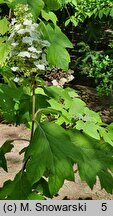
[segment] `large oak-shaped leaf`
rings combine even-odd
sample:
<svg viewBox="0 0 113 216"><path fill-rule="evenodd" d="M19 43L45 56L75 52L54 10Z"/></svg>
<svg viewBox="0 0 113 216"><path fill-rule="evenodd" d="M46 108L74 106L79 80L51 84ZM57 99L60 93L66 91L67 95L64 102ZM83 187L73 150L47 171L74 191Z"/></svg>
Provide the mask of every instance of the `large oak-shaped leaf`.
<svg viewBox="0 0 113 216"><path fill-rule="evenodd" d="M72 158L77 162L80 176L82 180L86 181L88 185L92 188L96 181L96 176L99 176L101 185L101 187L106 189L106 191L112 193L113 187L113 178L109 171L109 170L113 171L113 148L108 144L102 141L97 141L99 140L94 139L87 135L76 130L77 129L73 129L68 132L70 136L71 140L75 147L75 158L76 159Z"/></svg>
<svg viewBox="0 0 113 216"><path fill-rule="evenodd" d="M73 171L72 166L71 160L69 159L70 151L72 151L70 147L70 140L64 129L58 125L54 123L49 123L47 124L39 124L35 132L34 136L32 140L25 156L25 159L30 158L27 164L27 170L26 168L28 178L31 183L32 184L33 184L39 180L44 174L48 176L49 176L49 186L50 192L51 194L55 194L60 188L62 186L65 179L72 180L74 179Z"/></svg>

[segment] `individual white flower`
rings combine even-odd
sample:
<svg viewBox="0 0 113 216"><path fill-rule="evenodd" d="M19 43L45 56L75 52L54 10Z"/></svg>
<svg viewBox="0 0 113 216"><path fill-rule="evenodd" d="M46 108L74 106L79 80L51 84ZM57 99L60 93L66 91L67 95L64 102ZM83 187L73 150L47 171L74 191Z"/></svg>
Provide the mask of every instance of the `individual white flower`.
<svg viewBox="0 0 113 216"><path fill-rule="evenodd" d="M52 80L53 87L54 86L59 86L59 82L58 84L57 80L53 79L55 80Z"/></svg>
<svg viewBox="0 0 113 216"><path fill-rule="evenodd" d="M90 121L91 119L92 118L88 115L82 116L84 115L79 115L79 120L86 121Z"/></svg>
<svg viewBox="0 0 113 216"><path fill-rule="evenodd" d="M42 53L42 60L43 64L47 65L48 62L47 61L46 54L44 53Z"/></svg>
<svg viewBox="0 0 113 216"><path fill-rule="evenodd" d="M113 33L113 30L112 29L108 29L106 30L105 31L105 32L112 33Z"/></svg>
<svg viewBox="0 0 113 216"><path fill-rule="evenodd" d="M34 32L35 30L35 28L32 24L31 26L27 26L26 31L30 33L30 32Z"/></svg>
<svg viewBox="0 0 113 216"><path fill-rule="evenodd" d="M14 26L14 30L18 31L21 27L21 24L17 24Z"/></svg>
<svg viewBox="0 0 113 216"><path fill-rule="evenodd" d="M16 76L14 79L14 83L15 81L17 83L19 80L18 76L17 78Z"/></svg>
<svg viewBox="0 0 113 216"><path fill-rule="evenodd" d="M81 120L83 119L83 115L79 114L79 115L78 119Z"/></svg>
<svg viewBox="0 0 113 216"><path fill-rule="evenodd" d="M40 70L45 70L45 66L41 64L37 63L39 62L34 62L35 66Z"/></svg>
<svg viewBox="0 0 113 216"><path fill-rule="evenodd" d="M32 45L32 41L33 41L31 37L27 37L27 36L23 38L22 41L22 42L27 44Z"/></svg>
<svg viewBox="0 0 113 216"><path fill-rule="evenodd" d="M62 86L67 82L67 79L65 78L61 78L59 82L59 85Z"/></svg>
<svg viewBox="0 0 113 216"><path fill-rule="evenodd" d="M17 42L15 42L11 44L14 48L15 47L20 43Z"/></svg>
<svg viewBox="0 0 113 216"><path fill-rule="evenodd" d="M25 17L25 19L32 19L33 16L32 13L28 13ZM28 8L24 11L28 12L29 9Z"/></svg>
<svg viewBox="0 0 113 216"><path fill-rule="evenodd" d="M32 25L32 20L25 19L23 23L23 25L30 26Z"/></svg>
<svg viewBox="0 0 113 216"><path fill-rule="evenodd" d="M19 53L18 56L21 57L26 57L30 58L30 53L26 51L23 51Z"/></svg>
<svg viewBox="0 0 113 216"><path fill-rule="evenodd" d="M36 23L33 23L33 26L36 28L40 25Z"/></svg>
<svg viewBox="0 0 113 216"><path fill-rule="evenodd" d="M12 49L9 54L9 58L12 58L10 57L14 56L14 51Z"/></svg>
<svg viewBox="0 0 113 216"><path fill-rule="evenodd" d="M16 70L17 72L18 67L11 67L11 70L15 72Z"/></svg>
<svg viewBox="0 0 113 216"><path fill-rule="evenodd" d="M37 33L34 31L30 31L29 33L31 37L37 38L35 37L37 37Z"/></svg>
<svg viewBox="0 0 113 216"><path fill-rule="evenodd" d="M41 54L42 52L42 50L37 50L37 54Z"/></svg>
<svg viewBox="0 0 113 216"><path fill-rule="evenodd" d="M32 33L30 32L35 33L37 31L35 26L32 24L31 25L27 25L25 29L27 31L25 32Z"/></svg>
<svg viewBox="0 0 113 216"><path fill-rule="evenodd" d="M39 44L40 41L38 37L38 34L33 31L30 31L29 33L31 38L33 39L31 40L38 42Z"/></svg>
<svg viewBox="0 0 113 216"><path fill-rule="evenodd" d="M16 19L14 18L12 18L11 25L14 25L16 23Z"/></svg>
<svg viewBox="0 0 113 216"><path fill-rule="evenodd" d="M68 72L69 74L73 74L75 72L73 70L69 69Z"/></svg>
<svg viewBox="0 0 113 216"><path fill-rule="evenodd" d="M43 40L42 43L44 46L50 46L50 45L49 41L45 40Z"/></svg>
<svg viewBox="0 0 113 216"><path fill-rule="evenodd" d="M28 31L25 29L20 29L16 32L21 35L22 35L26 33Z"/></svg>
<svg viewBox="0 0 113 216"><path fill-rule="evenodd" d="M28 50L34 53L38 53L37 49L36 48L32 46L33 47L29 47Z"/></svg>
<svg viewBox="0 0 113 216"><path fill-rule="evenodd" d="M13 39L13 38L15 34L16 33L12 32L9 37L8 40Z"/></svg>
<svg viewBox="0 0 113 216"><path fill-rule="evenodd" d="M69 82L73 80L74 78L74 76L73 75L69 75L67 79L68 81Z"/></svg>
<svg viewBox="0 0 113 216"><path fill-rule="evenodd" d="M29 8L28 9L28 4L24 5L24 11L27 12L28 12ZM26 16L28 17L28 15L31 17L33 15L30 13Z"/></svg>
<svg viewBox="0 0 113 216"><path fill-rule="evenodd" d="M35 54L31 54L31 56L33 59L37 59L39 57Z"/></svg>
<svg viewBox="0 0 113 216"><path fill-rule="evenodd" d="M84 116L83 122L84 121L91 121L91 117L88 115Z"/></svg>

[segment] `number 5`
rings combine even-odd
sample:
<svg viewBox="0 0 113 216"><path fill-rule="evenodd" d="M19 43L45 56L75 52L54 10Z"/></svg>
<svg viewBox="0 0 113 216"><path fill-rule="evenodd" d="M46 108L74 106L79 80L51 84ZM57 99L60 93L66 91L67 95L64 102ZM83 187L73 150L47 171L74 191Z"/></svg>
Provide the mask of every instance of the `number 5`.
<svg viewBox="0 0 113 216"><path fill-rule="evenodd" d="M102 203L101 211L102 209L102 211L106 211L107 209L107 203Z"/></svg>

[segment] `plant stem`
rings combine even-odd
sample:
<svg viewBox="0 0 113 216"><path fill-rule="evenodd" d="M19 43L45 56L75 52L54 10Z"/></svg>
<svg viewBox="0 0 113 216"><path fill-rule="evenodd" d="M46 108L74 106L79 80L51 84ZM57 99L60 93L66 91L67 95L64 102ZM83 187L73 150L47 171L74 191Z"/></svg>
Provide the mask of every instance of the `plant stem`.
<svg viewBox="0 0 113 216"><path fill-rule="evenodd" d="M32 123L31 136L30 140L32 140L34 132L34 128L35 118L35 86L33 83L33 88L32 101Z"/></svg>
<svg viewBox="0 0 113 216"><path fill-rule="evenodd" d="M13 143L15 141L21 141L30 142L30 140L21 138L17 138L19 139L13 139Z"/></svg>
<svg viewBox="0 0 113 216"><path fill-rule="evenodd" d="M9 12L9 20L10 20L12 15L12 11L10 7Z"/></svg>
<svg viewBox="0 0 113 216"><path fill-rule="evenodd" d="M34 134L34 130L35 118L35 110L36 112L35 108L36 110L35 104L36 106L35 99L35 85L33 82L32 95L32 127L31 132L30 143L32 139ZM29 161L30 157L30 155L24 163L22 167L22 171L24 171L26 168L27 162Z"/></svg>

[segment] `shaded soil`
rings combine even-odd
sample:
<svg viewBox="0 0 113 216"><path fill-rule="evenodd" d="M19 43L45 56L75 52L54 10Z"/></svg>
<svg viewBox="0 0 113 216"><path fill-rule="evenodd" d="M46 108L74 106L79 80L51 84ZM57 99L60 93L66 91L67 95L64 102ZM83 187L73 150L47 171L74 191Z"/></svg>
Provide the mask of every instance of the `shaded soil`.
<svg viewBox="0 0 113 216"><path fill-rule="evenodd" d="M16 141L13 143L14 147L11 152L6 154L7 161L8 167L8 173L6 172L1 168L0 169L0 188L3 185L4 181L8 180L9 179L13 179L15 175L22 167L22 163L23 155L19 155L20 150L27 146L28 143L24 141ZM0 124L0 147L6 140L17 139L24 138L28 139L29 135L29 131L26 130L24 126L25 125L18 126L18 127L6 125L4 124Z"/></svg>
<svg viewBox="0 0 113 216"><path fill-rule="evenodd" d="M64 185L60 190L57 196L52 199L58 200L65 199L70 199L74 200L79 199L93 199L97 200L106 199L113 199L113 195L108 194L105 190L101 190L100 185L98 179L96 185L95 185L93 190L90 189L85 182L81 182L81 181L79 176L77 172L75 175L75 182L71 182L65 181ZM1 167L0 170L0 187L3 185L4 181L8 180L9 179L13 179L15 175L22 167L22 165L23 155L20 156L19 154L20 150L26 146L27 146L28 143L24 141L15 141L14 144L14 148L13 148L11 153L7 153L8 167L8 173L6 173ZM4 124L0 124L0 146L8 139L15 139L24 138L29 139L30 135L30 132L22 125L18 126L18 127L6 125Z"/></svg>

